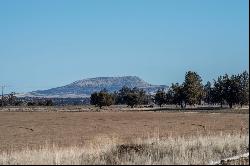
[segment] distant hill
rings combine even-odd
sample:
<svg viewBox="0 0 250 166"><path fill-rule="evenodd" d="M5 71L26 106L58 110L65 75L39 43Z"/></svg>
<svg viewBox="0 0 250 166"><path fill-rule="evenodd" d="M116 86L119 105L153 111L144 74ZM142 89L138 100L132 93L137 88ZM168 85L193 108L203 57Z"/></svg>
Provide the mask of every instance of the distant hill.
<svg viewBox="0 0 250 166"><path fill-rule="evenodd" d="M152 85L148 83L136 76L125 76L123 77L101 77L85 79L73 82L73 83L60 87L50 89L46 90L39 90L31 92L24 94L19 94L18 97L38 97L59 98L70 98L89 97L94 92L99 91L105 88L110 92L118 91L119 90L124 86L126 86L130 88L134 88L135 87L144 89L146 92L151 93L155 93L159 88L163 88L165 89L168 87L164 85Z"/></svg>

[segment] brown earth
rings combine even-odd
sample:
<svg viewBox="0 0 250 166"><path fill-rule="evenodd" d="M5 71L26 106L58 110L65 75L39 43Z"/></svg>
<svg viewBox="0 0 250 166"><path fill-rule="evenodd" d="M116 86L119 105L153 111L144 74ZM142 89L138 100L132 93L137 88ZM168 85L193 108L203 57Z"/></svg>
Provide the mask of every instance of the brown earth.
<svg viewBox="0 0 250 166"><path fill-rule="evenodd" d="M28 147L31 148L38 148L44 146L44 144L55 144L61 146L81 145L96 137L104 135L117 137L125 139L154 136L158 133L160 137L177 136L187 136L199 134L233 134L241 132L244 133L249 131L249 114L219 113L215 113L167 112L0 112L0 151L10 151L20 150Z"/></svg>

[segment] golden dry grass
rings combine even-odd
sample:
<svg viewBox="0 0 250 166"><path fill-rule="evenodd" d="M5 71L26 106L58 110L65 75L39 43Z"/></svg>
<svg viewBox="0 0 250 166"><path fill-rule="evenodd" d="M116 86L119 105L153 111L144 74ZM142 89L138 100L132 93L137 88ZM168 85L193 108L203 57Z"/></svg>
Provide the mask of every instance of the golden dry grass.
<svg viewBox="0 0 250 166"><path fill-rule="evenodd" d="M168 165L179 164L209 164L213 161L217 161L224 158L241 154L248 151L249 143L249 136L247 135L242 136L238 135L198 136L186 138L184 137L172 137L161 139L157 133L154 138L141 139L123 140L116 137L99 136L94 139L87 145L79 147L76 146L64 148L56 146L44 145L39 149L32 150L28 149L17 152L13 151L0 154L0 164L20 164L24 165L29 164L44 164L63 165L68 164L72 165L99 164L145 164L149 165L156 164L164 164Z"/></svg>

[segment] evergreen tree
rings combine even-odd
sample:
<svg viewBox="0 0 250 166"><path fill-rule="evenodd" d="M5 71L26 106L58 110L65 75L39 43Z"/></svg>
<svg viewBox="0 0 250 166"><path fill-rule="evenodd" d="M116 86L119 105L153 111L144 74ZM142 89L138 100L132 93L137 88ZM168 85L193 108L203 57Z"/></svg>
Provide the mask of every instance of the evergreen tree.
<svg viewBox="0 0 250 166"><path fill-rule="evenodd" d="M159 88L157 92L156 92L154 100L155 100L155 103L161 107L162 107L162 105L166 103L166 94L163 89L160 90Z"/></svg>
<svg viewBox="0 0 250 166"><path fill-rule="evenodd" d="M127 96L129 92L130 93L133 91L131 89L126 86L123 86L122 89L121 88L117 94L116 103L117 104L126 104L126 101L125 96Z"/></svg>
<svg viewBox="0 0 250 166"><path fill-rule="evenodd" d="M183 86L178 84L177 82L176 84L172 84L170 89L169 91L170 95L171 93L172 99L173 104L180 105L182 109L183 108L186 106L185 99L184 90Z"/></svg>
<svg viewBox="0 0 250 166"><path fill-rule="evenodd" d="M143 89L141 89L137 92L139 96L139 104L144 105L144 104L148 104L149 103L149 99L147 94L146 93Z"/></svg>
<svg viewBox="0 0 250 166"><path fill-rule="evenodd" d="M212 102L215 103L220 103L221 107L221 109L224 101L225 96L224 89L224 81L222 76L220 76L216 79L218 80L214 80L214 85L211 91L212 97Z"/></svg>
<svg viewBox="0 0 250 166"><path fill-rule="evenodd" d="M232 75L230 78L227 74L223 77L224 81L223 87L224 91L223 90L224 94L224 97L226 101L229 105L229 106L231 109L234 104L238 104L240 101L240 76L238 75Z"/></svg>
<svg viewBox="0 0 250 166"><path fill-rule="evenodd" d="M138 93L132 92L129 93L124 97L126 104L132 108L136 105L138 105L140 101L140 99Z"/></svg>
<svg viewBox="0 0 250 166"><path fill-rule="evenodd" d="M95 92L91 94L90 100L90 104L93 105L97 105L98 101L98 94L99 93Z"/></svg>
<svg viewBox="0 0 250 166"><path fill-rule="evenodd" d="M91 93L91 98L90 103L93 105L99 106L101 108L104 106L109 106L113 104L114 100L113 95L108 93L106 90L103 90L98 93L96 92L92 94Z"/></svg>
<svg viewBox="0 0 250 166"><path fill-rule="evenodd" d="M211 104L212 102L212 90L211 83L208 81L204 87L204 102L208 104Z"/></svg>
<svg viewBox="0 0 250 166"><path fill-rule="evenodd" d="M249 73L246 71L244 71L244 72L240 74L240 94L239 98L241 107L243 106L241 105L248 105L249 103Z"/></svg>
<svg viewBox="0 0 250 166"><path fill-rule="evenodd" d="M196 72L188 71L185 76L185 80L183 84L185 99L186 103L189 103L187 104L192 105L200 103L201 100L203 95L203 89L202 80L201 78Z"/></svg>

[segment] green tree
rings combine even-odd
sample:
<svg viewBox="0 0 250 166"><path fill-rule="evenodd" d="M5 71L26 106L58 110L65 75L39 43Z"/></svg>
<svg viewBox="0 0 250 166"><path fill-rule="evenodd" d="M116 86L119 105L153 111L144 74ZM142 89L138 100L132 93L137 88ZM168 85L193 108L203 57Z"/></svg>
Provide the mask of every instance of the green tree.
<svg viewBox="0 0 250 166"><path fill-rule="evenodd" d="M205 84L207 85L204 85L204 102L208 104L211 104L212 102L212 87L210 86L212 86L210 82L209 81Z"/></svg>
<svg viewBox="0 0 250 166"><path fill-rule="evenodd" d="M114 103L115 104L120 104L119 101L119 92L117 91L113 91L115 92L111 95L113 95Z"/></svg>
<svg viewBox="0 0 250 166"><path fill-rule="evenodd" d="M126 104L126 99L125 99L129 92L130 93L133 91L131 89L126 86L123 86L122 89L118 90L120 91L114 94L116 94L116 98L115 101L116 99L116 104Z"/></svg>
<svg viewBox="0 0 250 166"><path fill-rule="evenodd" d="M172 92L171 88L169 88L166 93L165 102L165 104L173 104L174 103L173 100L174 100L173 95L173 90Z"/></svg>
<svg viewBox="0 0 250 166"><path fill-rule="evenodd" d="M143 89L140 89L135 87L132 89L128 88L127 86L123 86L122 89L119 90L119 92L114 93L116 104L127 104L128 106L135 107L133 106L141 104L145 104L149 103L150 98L149 97Z"/></svg>
<svg viewBox="0 0 250 166"><path fill-rule="evenodd" d="M246 71L244 71L244 72L240 74L240 94L239 98L241 107L243 106L241 105L248 105L249 103L249 73Z"/></svg>
<svg viewBox="0 0 250 166"><path fill-rule="evenodd" d="M212 91L213 101L221 104L221 108L223 103L225 100L231 109L235 104L240 104L241 102L242 96L244 96L243 94L242 81L241 75L232 75L230 76L226 74L223 76L218 77L217 81L214 82L214 86L212 89Z"/></svg>
<svg viewBox="0 0 250 166"><path fill-rule="evenodd" d="M224 86L224 81L222 76L220 76L216 79L218 80L214 80L214 85L212 89L211 90L212 98L212 102L215 103L220 103L221 107L222 108L225 97Z"/></svg>
<svg viewBox="0 0 250 166"><path fill-rule="evenodd" d="M12 93L8 94L7 99L8 105L15 105L15 103L17 99L17 97L16 97L14 92L10 92Z"/></svg>
<svg viewBox="0 0 250 166"><path fill-rule="evenodd" d="M47 99L46 101L45 99L45 106L53 106L53 101L51 99Z"/></svg>
<svg viewBox="0 0 250 166"><path fill-rule="evenodd" d="M182 109L183 108L186 106L185 99L184 90L183 85L179 85L179 83L175 83L177 84L172 84L169 91L169 95L170 93L172 97L172 103L178 105L180 105Z"/></svg>
<svg viewBox="0 0 250 166"><path fill-rule="evenodd" d="M98 92L100 93L94 92L96 93L91 94L91 98L90 102L92 105L99 106L101 109L104 106L108 106L112 105L114 101L113 96L113 95L108 93L108 92L104 90L102 91Z"/></svg>
<svg viewBox="0 0 250 166"><path fill-rule="evenodd" d="M162 89L158 89L158 91L156 92L154 100L155 100L155 103L161 107L162 107L162 105L166 103L166 92Z"/></svg>
<svg viewBox="0 0 250 166"><path fill-rule="evenodd" d="M192 105L200 103L203 95L203 89L202 80L201 78L196 72L188 71L185 76L185 80L183 84L185 99L186 103L189 103L187 104Z"/></svg>
<svg viewBox="0 0 250 166"><path fill-rule="evenodd" d="M140 97L139 97L138 93L134 92L129 92L131 93L126 94L126 96L124 97L126 104L132 108L136 105L138 105L140 101Z"/></svg>
<svg viewBox="0 0 250 166"><path fill-rule="evenodd" d="M238 104L240 101L240 76L238 75L232 75L230 78L227 74L223 77L224 81L223 87L224 91L223 90L224 94L224 97L226 101L229 105L229 106L231 109L234 104Z"/></svg>
<svg viewBox="0 0 250 166"><path fill-rule="evenodd" d="M144 104L148 104L149 102L149 98L145 91L142 89L138 89L140 90L136 92L139 96L139 104L143 105Z"/></svg>
<svg viewBox="0 0 250 166"><path fill-rule="evenodd" d="M90 100L90 104L93 105L97 105L98 103L98 92L95 92L91 94Z"/></svg>

